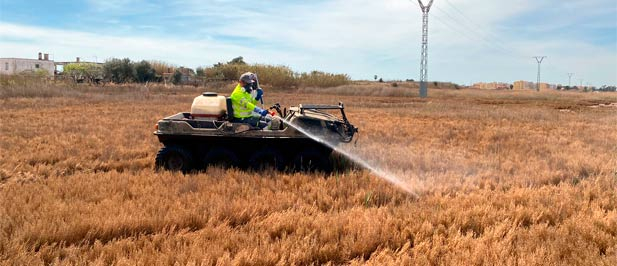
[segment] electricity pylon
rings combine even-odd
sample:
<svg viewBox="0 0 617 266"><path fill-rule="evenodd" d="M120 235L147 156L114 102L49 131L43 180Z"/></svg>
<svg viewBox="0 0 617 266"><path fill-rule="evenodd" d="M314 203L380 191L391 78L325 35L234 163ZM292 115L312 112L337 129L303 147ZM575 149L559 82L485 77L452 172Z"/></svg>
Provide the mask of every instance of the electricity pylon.
<svg viewBox="0 0 617 266"><path fill-rule="evenodd" d="M536 89L538 92L540 89L540 76L541 78L540 66L544 58L546 58L546 56L536 56L533 58L535 58L538 64L537 82Z"/></svg>
<svg viewBox="0 0 617 266"><path fill-rule="evenodd" d="M420 6L423 13L422 37L421 60L420 88L420 98L427 98L427 74L428 52L428 14L432 5L434 0L429 1L428 5L423 5L422 0L418 0Z"/></svg>
<svg viewBox="0 0 617 266"><path fill-rule="evenodd" d="M572 86L571 85L571 77L575 74L573 73L567 73L569 78L568 87Z"/></svg>

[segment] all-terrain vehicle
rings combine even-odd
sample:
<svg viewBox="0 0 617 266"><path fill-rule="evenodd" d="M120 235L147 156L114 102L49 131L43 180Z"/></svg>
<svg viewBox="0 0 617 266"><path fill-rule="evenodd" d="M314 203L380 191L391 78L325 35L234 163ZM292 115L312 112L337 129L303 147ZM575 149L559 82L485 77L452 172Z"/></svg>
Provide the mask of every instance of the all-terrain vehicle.
<svg viewBox="0 0 617 266"><path fill-rule="evenodd" d="M167 117L158 122L154 133L163 145L156 157L155 168L186 172L195 169L203 169L213 164L228 167L251 168L257 170L270 167L280 170L315 171L313 170L330 171L332 167L330 158L334 147L340 143L350 143L358 129L349 122L345 114L343 102L336 105L312 105L302 104L281 110L279 103L274 105L268 110L274 110L265 129L247 124L232 122L233 116L232 104L229 98L212 93L205 93L194 100L190 113L184 112ZM328 112L340 110L340 118Z"/></svg>

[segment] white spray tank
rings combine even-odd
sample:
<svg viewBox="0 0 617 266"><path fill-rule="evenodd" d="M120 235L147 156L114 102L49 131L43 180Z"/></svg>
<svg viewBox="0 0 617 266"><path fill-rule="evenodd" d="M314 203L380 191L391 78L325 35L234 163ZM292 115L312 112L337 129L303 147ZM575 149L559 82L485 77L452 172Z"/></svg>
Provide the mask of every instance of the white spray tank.
<svg viewBox="0 0 617 266"><path fill-rule="evenodd" d="M203 94L195 98L192 104L191 109L191 115L194 119L203 120L222 120L222 118L225 114L227 109L226 98L225 96L220 96L216 93L212 92L204 92Z"/></svg>

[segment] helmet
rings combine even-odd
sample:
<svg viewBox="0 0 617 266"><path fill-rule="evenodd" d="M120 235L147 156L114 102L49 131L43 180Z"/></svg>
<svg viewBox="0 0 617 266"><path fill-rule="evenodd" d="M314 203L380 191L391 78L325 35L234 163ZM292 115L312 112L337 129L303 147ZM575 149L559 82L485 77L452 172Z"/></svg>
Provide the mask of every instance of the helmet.
<svg viewBox="0 0 617 266"><path fill-rule="evenodd" d="M251 84L253 83L255 79L253 77L257 78L256 77L256 75L254 73L250 72L246 72L240 76L239 81L242 81L247 84Z"/></svg>
<svg viewBox="0 0 617 266"><path fill-rule="evenodd" d="M250 77L254 82L258 82L257 74L255 73L247 72L250 73Z"/></svg>

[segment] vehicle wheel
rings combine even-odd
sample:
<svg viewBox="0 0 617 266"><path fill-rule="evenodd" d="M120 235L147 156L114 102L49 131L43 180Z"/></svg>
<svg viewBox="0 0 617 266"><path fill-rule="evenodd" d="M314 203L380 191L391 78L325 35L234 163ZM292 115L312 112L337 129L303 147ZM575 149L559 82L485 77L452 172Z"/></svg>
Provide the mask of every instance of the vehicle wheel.
<svg viewBox="0 0 617 266"><path fill-rule="evenodd" d="M283 157L280 152L275 149L265 148L254 153L250 156L249 163L250 168L254 170L260 171L268 169L273 169L281 171L285 169L285 161Z"/></svg>
<svg viewBox="0 0 617 266"><path fill-rule="evenodd" d="M238 158L236 154L231 150L227 148L223 147L214 147L205 155L204 164L205 167L210 166L218 166L224 168L230 168L233 166L238 166Z"/></svg>
<svg viewBox="0 0 617 266"><path fill-rule="evenodd" d="M293 165L293 169L297 171L310 172L321 171L328 172L332 170L332 166L330 162L330 153L325 152L321 152L316 149L306 149L297 154L294 158Z"/></svg>
<svg viewBox="0 0 617 266"><path fill-rule="evenodd" d="M184 174L192 169L192 157L189 151L180 147L176 146L166 146L159 150L156 157L155 164L156 169L164 169L172 171L182 171Z"/></svg>

